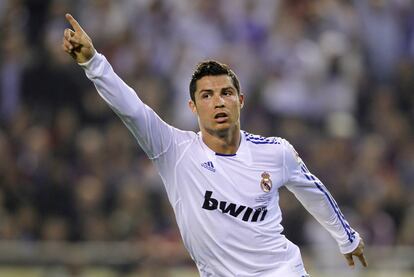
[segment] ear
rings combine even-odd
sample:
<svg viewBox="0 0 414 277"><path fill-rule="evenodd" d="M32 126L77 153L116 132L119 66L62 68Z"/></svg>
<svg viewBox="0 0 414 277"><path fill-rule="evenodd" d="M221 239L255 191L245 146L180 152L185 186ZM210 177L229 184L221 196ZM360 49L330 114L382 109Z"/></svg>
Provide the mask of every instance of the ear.
<svg viewBox="0 0 414 277"><path fill-rule="evenodd" d="M240 108L243 108L244 106L244 95L245 94L241 93L239 95Z"/></svg>
<svg viewBox="0 0 414 277"><path fill-rule="evenodd" d="M197 115L197 110L196 105L193 100L190 99L188 103L190 109L193 113L193 114Z"/></svg>

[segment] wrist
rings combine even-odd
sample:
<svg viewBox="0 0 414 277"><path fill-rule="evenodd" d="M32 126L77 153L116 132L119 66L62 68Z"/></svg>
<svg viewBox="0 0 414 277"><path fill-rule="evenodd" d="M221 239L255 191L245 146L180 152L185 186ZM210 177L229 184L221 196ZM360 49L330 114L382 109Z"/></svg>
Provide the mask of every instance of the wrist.
<svg viewBox="0 0 414 277"><path fill-rule="evenodd" d="M82 67L87 68L88 66L97 55L97 52L94 48L93 51L91 55L87 58L80 59L77 61L78 65L80 65Z"/></svg>

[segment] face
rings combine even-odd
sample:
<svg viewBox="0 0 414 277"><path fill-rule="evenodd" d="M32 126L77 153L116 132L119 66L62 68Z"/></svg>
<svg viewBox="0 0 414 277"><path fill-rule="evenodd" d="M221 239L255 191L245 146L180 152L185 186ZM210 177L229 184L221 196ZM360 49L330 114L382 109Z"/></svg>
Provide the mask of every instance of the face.
<svg viewBox="0 0 414 277"><path fill-rule="evenodd" d="M213 135L222 133L232 129L236 130L240 130L240 111L243 106L244 98L242 94L238 94L237 90L233 85L231 77L226 75L220 75L216 76L204 76L196 82L195 103L190 99L189 104L191 111L198 116L199 127L202 132L205 131Z"/></svg>

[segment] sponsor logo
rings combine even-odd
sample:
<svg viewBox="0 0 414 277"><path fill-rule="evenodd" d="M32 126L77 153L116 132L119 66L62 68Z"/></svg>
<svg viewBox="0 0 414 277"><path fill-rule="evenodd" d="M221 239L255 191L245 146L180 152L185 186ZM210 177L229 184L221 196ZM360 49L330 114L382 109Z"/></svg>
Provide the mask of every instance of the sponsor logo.
<svg viewBox="0 0 414 277"><path fill-rule="evenodd" d="M255 209L242 205L238 205L234 203L229 203L226 201L220 201L212 197L213 191L206 191L202 208L208 210L215 210L219 209L223 214L227 214L234 217L239 218L241 217L242 220L247 222L248 221L253 222L262 221L266 218L267 211L266 207L262 207Z"/></svg>
<svg viewBox="0 0 414 277"><path fill-rule="evenodd" d="M203 163L202 162L201 166L213 172L217 171L216 170L214 167L213 163L210 161L208 161Z"/></svg>

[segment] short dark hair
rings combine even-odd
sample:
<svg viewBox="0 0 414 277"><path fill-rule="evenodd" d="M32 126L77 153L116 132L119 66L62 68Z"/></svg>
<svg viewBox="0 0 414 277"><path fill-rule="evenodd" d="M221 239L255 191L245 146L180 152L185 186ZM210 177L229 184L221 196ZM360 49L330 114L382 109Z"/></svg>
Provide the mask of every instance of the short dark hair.
<svg viewBox="0 0 414 277"><path fill-rule="evenodd" d="M226 75L231 77L233 84L236 89L238 94L240 94L240 86L239 81L235 73L225 64L212 60L208 60L202 62L197 65L190 82L189 89L191 99L195 102L196 82L205 76L213 76Z"/></svg>

